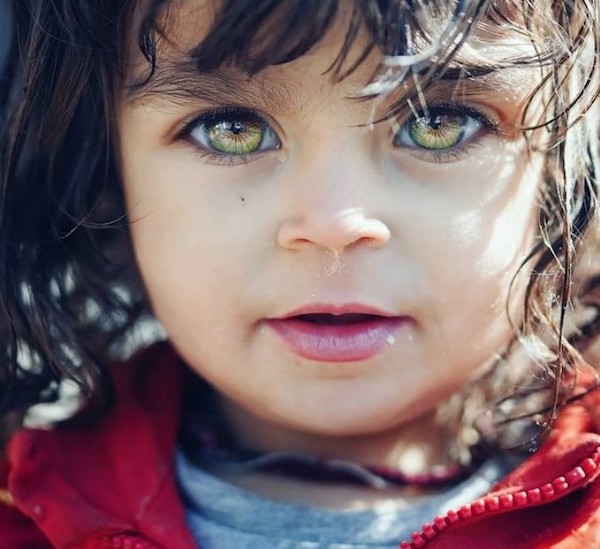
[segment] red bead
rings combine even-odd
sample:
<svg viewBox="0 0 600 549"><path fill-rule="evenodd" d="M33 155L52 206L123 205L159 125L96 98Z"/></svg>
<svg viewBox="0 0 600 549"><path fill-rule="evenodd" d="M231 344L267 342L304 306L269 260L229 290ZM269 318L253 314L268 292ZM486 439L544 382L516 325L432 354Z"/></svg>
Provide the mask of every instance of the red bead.
<svg viewBox="0 0 600 549"><path fill-rule="evenodd" d="M584 479L585 479L586 475L584 471L581 467L576 467L570 471L565 475L567 482L571 485L578 483Z"/></svg>
<svg viewBox="0 0 600 549"><path fill-rule="evenodd" d="M508 508L512 508L514 505L514 499L512 494L503 494L505 495L501 495L499 499L501 508L505 509Z"/></svg>
<svg viewBox="0 0 600 549"><path fill-rule="evenodd" d="M536 489L532 489L527 492L529 501L531 503L536 503L540 502L542 498L541 496L541 492L539 488L534 488Z"/></svg>

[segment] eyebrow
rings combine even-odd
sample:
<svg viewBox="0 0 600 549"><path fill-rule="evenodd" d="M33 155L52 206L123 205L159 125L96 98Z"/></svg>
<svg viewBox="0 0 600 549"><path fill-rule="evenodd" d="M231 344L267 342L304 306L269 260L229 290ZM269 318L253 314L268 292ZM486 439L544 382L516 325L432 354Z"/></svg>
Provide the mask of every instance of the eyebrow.
<svg viewBox="0 0 600 549"><path fill-rule="evenodd" d="M200 101L215 105L230 104L259 104L267 109L286 104L294 105L297 94L292 84L284 81L262 80L224 66L208 73L199 72L192 60L180 63L170 63L162 68L148 80L140 84L128 85L126 99L131 105L140 102L159 102Z"/></svg>

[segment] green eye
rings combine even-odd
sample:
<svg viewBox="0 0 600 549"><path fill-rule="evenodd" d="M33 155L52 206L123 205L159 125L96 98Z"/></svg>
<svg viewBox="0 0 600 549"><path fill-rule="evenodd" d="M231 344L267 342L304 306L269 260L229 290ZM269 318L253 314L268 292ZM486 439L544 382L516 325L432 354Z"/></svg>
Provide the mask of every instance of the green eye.
<svg viewBox="0 0 600 549"><path fill-rule="evenodd" d="M404 124L394 139L394 145L436 152L456 148L460 146L480 131L485 124L480 119L480 115L461 112L458 108L432 107L427 115L415 116Z"/></svg>
<svg viewBox="0 0 600 549"><path fill-rule="evenodd" d="M238 109L230 109L226 111L210 113L194 121L189 132L189 137L207 152L227 156L245 156L265 150L278 148L280 144L279 140L273 131L265 121L254 113Z"/></svg>
<svg viewBox="0 0 600 549"><path fill-rule="evenodd" d="M412 140L416 145L429 150L434 150L447 149L456 146L461 142L466 124L465 116L448 114L427 118L419 118L411 122L409 126L409 134Z"/></svg>
<svg viewBox="0 0 600 549"><path fill-rule="evenodd" d="M251 122L238 120L236 121L220 121L211 125L207 126L206 131L209 142L216 151L233 155L248 154L257 151L263 139L264 130L262 126L255 122Z"/></svg>

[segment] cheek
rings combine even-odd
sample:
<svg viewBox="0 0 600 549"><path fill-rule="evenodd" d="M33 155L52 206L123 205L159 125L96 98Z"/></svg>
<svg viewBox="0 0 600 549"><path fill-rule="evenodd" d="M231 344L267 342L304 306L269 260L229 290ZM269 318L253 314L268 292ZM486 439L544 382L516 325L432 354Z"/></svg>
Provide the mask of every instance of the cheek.
<svg viewBox="0 0 600 549"><path fill-rule="evenodd" d="M241 238L237 238L228 225L209 215L203 217L203 211L197 211L197 215L192 218L181 212L172 217L161 214L150 214L131 229L135 251L141 273L153 303L170 302L174 307L181 306L184 312L190 310L189 304L210 302L217 299L216 293L225 294L227 288L232 295L238 286L235 281L241 276L240 267L246 252Z"/></svg>
<svg viewBox="0 0 600 549"><path fill-rule="evenodd" d="M489 278L502 277L506 274L512 275L516 273L519 265L531 248L534 239L536 210L529 207L522 207L517 203L513 203L511 207L505 209L499 213L493 214L486 210L482 211L471 211L460 214L450 221L451 242L446 242L446 246L453 246L456 251L456 256L467 258L468 271L478 278ZM494 223L487 222L488 218L494 218Z"/></svg>
<svg viewBox="0 0 600 549"><path fill-rule="evenodd" d="M240 254L244 253L243 249L229 247L224 251L224 242L212 237L196 238L175 230L154 239L141 229L136 242L135 234L134 241L139 267L153 312L174 345L191 366L202 364L197 357L211 357L219 350L235 349L247 336L242 322L231 322L235 311L239 320L245 319L243 303L246 298L243 281L246 274L240 262Z"/></svg>
<svg viewBox="0 0 600 549"><path fill-rule="evenodd" d="M495 178L496 184L483 199L473 207L458 212L448 220L449 232L449 241L444 244L454 249L456 257L464 259L463 264L476 279L493 282L512 278L517 272L521 263L531 249L536 235L536 221L538 213L538 195L541 166L534 162L515 166L508 162L498 165L498 173Z"/></svg>
<svg viewBox="0 0 600 549"><path fill-rule="evenodd" d="M469 207L448 211L445 219L439 221L438 234L443 235L436 243L432 242L430 249L435 249L444 260L430 265L433 276L432 287L439 288L441 315L451 319L441 330L440 337L447 341L447 349L457 348L455 342L459 340L478 340L480 348L501 349L512 336L513 330L507 316L507 305L511 321L517 324L521 319L524 290L528 279L528 268L519 268L535 243L537 225L539 172L528 168L521 170L515 170L503 182L500 192L491 192L484 199Z"/></svg>

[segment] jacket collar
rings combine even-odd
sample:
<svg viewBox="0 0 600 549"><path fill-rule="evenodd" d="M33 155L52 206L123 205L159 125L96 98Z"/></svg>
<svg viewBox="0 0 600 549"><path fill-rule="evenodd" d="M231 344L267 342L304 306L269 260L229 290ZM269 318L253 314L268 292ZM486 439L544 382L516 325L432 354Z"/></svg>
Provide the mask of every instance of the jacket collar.
<svg viewBox="0 0 600 549"><path fill-rule="evenodd" d="M9 447L9 458L12 468L9 478L9 489L18 508L32 518L55 547L70 547L94 531L139 532L160 546L192 549L196 547L186 526L184 511L176 487L173 465L182 394L183 369L172 350L166 344L158 344L141 353L125 364L117 364L114 369L116 403L107 415L84 425L72 423L52 430L22 430L14 436Z"/></svg>

